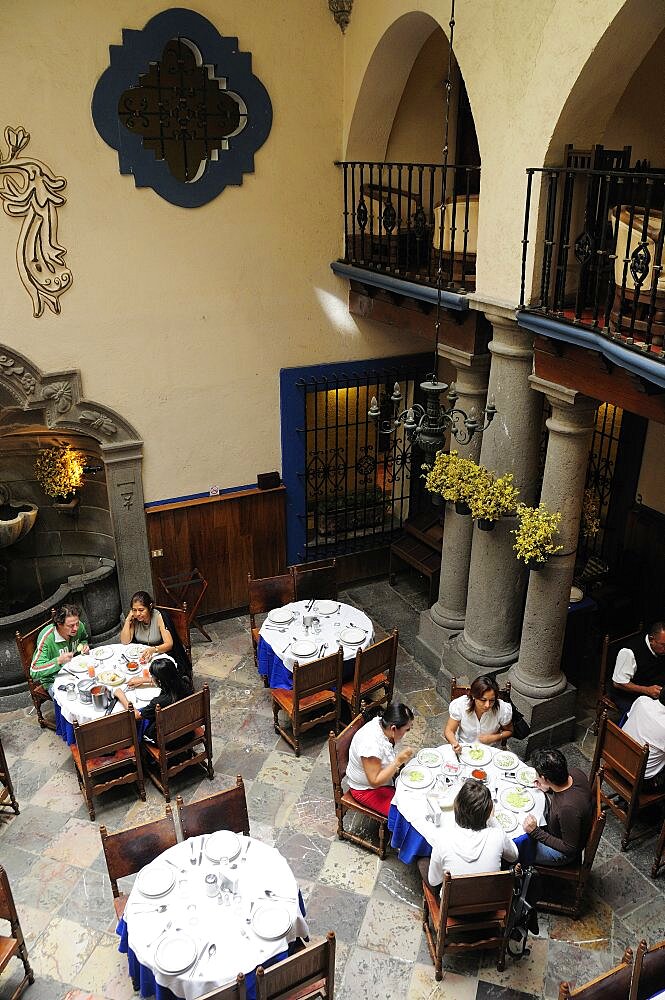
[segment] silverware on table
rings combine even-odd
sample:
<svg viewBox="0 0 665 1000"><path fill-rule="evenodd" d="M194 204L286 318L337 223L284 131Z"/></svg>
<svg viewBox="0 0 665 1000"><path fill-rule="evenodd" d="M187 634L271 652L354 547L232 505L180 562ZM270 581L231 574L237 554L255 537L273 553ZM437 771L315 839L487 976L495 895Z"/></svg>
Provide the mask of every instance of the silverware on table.
<svg viewBox="0 0 665 1000"><path fill-rule="evenodd" d="M200 952L196 961L190 973L189 974L189 978L193 978L195 972L204 954L212 942L207 941L204 945Z"/></svg>
<svg viewBox="0 0 665 1000"><path fill-rule="evenodd" d="M204 836L201 840L199 855L198 860L198 865L200 866L202 862L203 850L205 840Z"/></svg>
<svg viewBox="0 0 665 1000"><path fill-rule="evenodd" d="M170 865L182 874L187 874L187 870L181 867L171 860L166 858L162 858L161 860Z"/></svg>
<svg viewBox="0 0 665 1000"><path fill-rule="evenodd" d="M150 948L156 945L159 940L164 936L171 927L174 921L169 920L163 929L157 937L145 947Z"/></svg>
<svg viewBox="0 0 665 1000"><path fill-rule="evenodd" d="M195 846L193 838L190 842L190 862L191 866L196 865Z"/></svg>

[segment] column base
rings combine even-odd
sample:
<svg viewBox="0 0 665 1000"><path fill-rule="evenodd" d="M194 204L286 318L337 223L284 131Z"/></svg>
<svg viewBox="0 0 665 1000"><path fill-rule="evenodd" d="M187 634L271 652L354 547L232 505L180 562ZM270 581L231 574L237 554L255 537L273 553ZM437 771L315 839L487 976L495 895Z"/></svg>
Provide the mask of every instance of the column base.
<svg viewBox="0 0 665 1000"><path fill-rule="evenodd" d="M441 666L437 686L439 691L439 683L443 685L439 693L448 698L450 680L453 676L460 680L471 682L476 677L483 674L499 674L510 668L517 659L519 651L518 647L505 653L497 654L488 649L471 646L466 640L465 633L462 633L444 643Z"/></svg>
<svg viewBox="0 0 665 1000"><path fill-rule="evenodd" d="M444 644L461 631L463 624L463 619L458 628L453 630L441 625L432 613L432 608L420 613L419 628L418 633L415 639L415 653L420 662L436 677L439 671Z"/></svg>
<svg viewBox="0 0 665 1000"><path fill-rule="evenodd" d="M522 759L526 759L535 750L550 747L555 747L574 739L576 719L575 713L576 697L576 689L568 683L565 690L551 698L543 699L530 698L520 694L513 689L511 693L513 702L522 713L531 727L531 734L523 741L511 740L510 746Z"/></svg>

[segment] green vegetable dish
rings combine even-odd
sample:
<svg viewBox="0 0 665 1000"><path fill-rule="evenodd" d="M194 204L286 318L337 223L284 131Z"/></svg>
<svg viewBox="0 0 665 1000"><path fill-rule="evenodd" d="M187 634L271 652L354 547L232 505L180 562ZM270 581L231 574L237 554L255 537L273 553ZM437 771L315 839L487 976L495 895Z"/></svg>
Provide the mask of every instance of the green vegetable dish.
<svg viewBox="0 0 665 1000"><path fill-rule="evenodd" d="M424 772L421 770L410 770L406 773L406 777L411 781L416 782L421 782L424 778Z"/></svg>
<svg viewBox="0 0 665 1000"><path fill-rule="evenodd" d="M505 813L501 812L496 812L495 817L500 826L506 831L512 830L516 825L515 821L512 817Z"/></svg>
<svg viewBox="0 0 665 1000"><path fill-rule="evenodd" d="M523 809L529 806L532 800L531 795L524 789L519 787L507 792L503 796L505 802L516 809Z"/></svg>
<svg viewBox="0 0 665 1000"><path fill-rule="evenodd" d="M479 762L483 760L485 756L485 752L483 748L477 747L471 747L468 751L468 756L473 760Z"/></svg>
<svg viewBox="0 0 665 1000"><path fill-rule="evenodd" d="M511 754L497 754L494 759L494 763L500 767L504 767L509 768L514 766L515 762L515 757Z"/></svg>

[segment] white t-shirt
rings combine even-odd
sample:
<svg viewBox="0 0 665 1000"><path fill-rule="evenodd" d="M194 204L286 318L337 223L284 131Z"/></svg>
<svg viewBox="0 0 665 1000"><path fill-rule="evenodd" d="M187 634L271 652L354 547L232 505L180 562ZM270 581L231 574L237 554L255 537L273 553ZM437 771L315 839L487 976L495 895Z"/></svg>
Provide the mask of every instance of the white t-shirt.
<svg viewBox="0 0 665 1000"><path fill-rule="evenodd" d="M625 648L621 648L618 653L612 678L613 683L618 684L623 684L632 683L637 667L635 656L632 650ZM647 648L652 655L656 658L656 654L651 647L647 633L644 639Z"/></svg>
<svg viewBox="0 0 665 1000"><path fill-rule="evenodd" d="M435 831L436 840L433 847L428 874L428 881L433 887L442 883L444 871L449 871L453 876L489 872L498 872L501 868L501 861L514 862L518 860L518 850L514 842L503 830L492 816L484 830L475 831L454 825L452 831L448 828Z"/></svg>
<svg viewBox="0 0 665 1000"><path fill-rule="evenodd" d="M640 696L634 702L629 712L628 717L623 727L624 731L641 745L649 744L649 753L645 773L645 778L650 779L660 772L665 765L665 707L659 701L648 696Z"/></svg>
<svg viewBox="0 0 665 1000"><path fill-rule="evenodd" d="M477 742L480 734L490 734L497 733L508 725L512 719L512 705L499 699L497 703L499 709L485 712L479 720L473 707L469 712L468 705L468 697L464 695L452 700L449 706L449 716L460 723L457 733L457 738L460 743L470 743Z"/></svg>
<svg viewBox="0 0 665 1000"><path fill-rule="evenodd" d="M395 760L396 750L384 733L378 716L360 728L353 738L350 746L346 777L350 788L358 790L366 790L372 787L368 781L361 758L373 757L380 760L382 768Z"/></svg>

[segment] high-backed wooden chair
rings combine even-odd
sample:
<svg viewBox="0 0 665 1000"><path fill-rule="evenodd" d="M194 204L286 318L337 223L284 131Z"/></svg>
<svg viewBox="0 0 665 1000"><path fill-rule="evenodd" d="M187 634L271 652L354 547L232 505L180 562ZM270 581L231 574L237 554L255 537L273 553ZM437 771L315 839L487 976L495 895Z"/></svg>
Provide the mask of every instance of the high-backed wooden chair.
<svg viewBox="0 0 665 1000"><path fill-rule="evenodd" d="M361 703L371 701L373 705L387 705L392 700L398 649L399 632L396 628L388 637L370 646L366 650L358 649L356 653L354 679L342 685L342 699L350 706L352 719L361 711ZM371 697L378 692L382 692L380 699Z"/></svg>
<svg viewBox="0 0 665 1000"><path fill-rule="evenodd" d="M450 697L450 701L463 696L469 696L470 690L470 685L459 685L455 676L451 677ZM504 688L499 688L499 699L506 702L511 702L511 682L507 681ZM507 739L501 740L501 746L504 750L507 746Z"/></svg>
<svg viewBox="0 0 665 1000"><path fill-rule="evenodd" d="M210 693L208 685L204 684L203 689L164 708L157 705L155 715L155 744L144 741L141 744L148 776L153 783L162 793L168 802L170 798L169 780L190 766L202 769L211 781L214 777L210 709Z"/></svg>
<svg viewBox="0 0 665 1000"><path fill-rule="evenodd" d="M104 825L100 825L100 833L106 864L114 899L114 908L118 919L123 916L128 896L119 891L117 880L136 873L166 850L178 842L171 807L167 803L165 818L110 834Z"/></svg>
<svg viewBox="0 0 665 1000"><path fill-rule="evenodd" d="M606 815L602 808L601 791L603 768L601 767L593 783L594 811L593 820L580 862L563 866L548 866L533 864L537 871L546 880L553 880L556 886L556 894L553 899L546 898L538 901L537 905L539 910L561 914L577 919L580 915L584 893L605 825ZM573 903L567 903L560 893L563 883L574 891Z"/></svg>
<svg viewBox="0 0 665 1000"><path fill-rule="evenodd" d="M596 720L593 732L598 733L601 718L603 711L619 713L619 709L613 698L613 690L612 676L618 652L630 642L645 631L641 622L637 630L613 639L607 633L603 639L599 670L596 706Z"/></svg>
<svg viewBox="0 0 665 1000"><path fill-rule="evenodd" d="M295 601L295 584L292 572L287 573L271 577L259 579L253 579L248 573L248 599L251 634L255 663L258 671L257 651L259 638L259 627L256 621L256 616L284 606ZM268 686L269 682L267 677L263 677L264 686Z"/></svg>
<svg viewBox="0 0 665 1000"><path fill-rule="evenodd" d="M610 808L625 829L621 842L622 851L627 849L633 824L639 813L652 805L665 801L665 791L655 792L643 792L643 785L649 750L648 744L641 745L607 718L607 713L603 711L593 759L591 774L595 775L603 765L603 781L614 791L615 795L606 795L601 786L601 796L603 808Z"/></svg>
<svg viewBox="0 0 665 1000"><path fill-rule="evenodd" d="M223 987L214 990L198 998L198 1000L246 1000L247 996L244 974L239 973L235 982Z"/></svg>
<svg viewBox="0 0 665 1000"><path fill-rule="evenodd" d="M657 844L654 860L651 871L652 878L656 878L660 874L661 868L665 865L665 861L663 861L663 855L665 852L665 820L664 820Z"/></svg>
<svg viewBox="0 0 665 1000"><path fill-rule="evenodd" d="M166 612L181 643L188 657L191 662L191 645L190 622L187 602L183 602L179 607L172 607L155 605L155 609L161 612Z"/></svg>
<svg viewBox="0 0 665 1000"><path fill-rule="evenodd" d="M23 992L28 985L34 983L34 974L29 962L28 954L15 905L8 877L4 868L0 866L0 919L8 921L10 926L10 935L0 934L0 972L2 972L14 956L18 956L22 961L24 969L24 977L11 994L7 994L7 1000L16 1000Z"/></svg>
<svg viewBox="0 0 665 1000"><path fill-rule="evenodd" d="M604 1000L628 1000L631 981L633 954L631 949L627 948L624 953L620 964L607 972L582 985L572 988L568 982L561 982L559 989L559 1000Z"/></svg>
<svg viewBox="0 0 665 1000"><path fill-rule="evenodd" d="M210 834L223 829L232 831L238 834L250 835L250 829L243 777L237 776L235 786L218 793L185 805L180 794L176 798L176 806L184 839L205 834Z"/></svg>
<svg viewBox="0 0 665 1000"><path fill-rule="evenodd" d="M42 713L42 705L52 701L50 696L42 684L31 677L30 668L36 645L38 635L41 630L52 623L48 620L24 635L16 630L15 637L20 660L28 687L36 712L40 728L47 728L55 731L55 719L45 718Z"/></svg>
<svg viewBox="0 0 665 1000"><path fill-rule="evenodd" d="M431 958L435 967L435 977L438 982L443 978L442 966L445 952L464 952L477 949L498 949L497 970L502 971L505 966L508 921L513 903L515 879L513 871L453 877L445 870L440 901L424 881L423 926ZM514 872L521 873L521 868L517 865Z"/></svg>
<svg viewBox="0 0 665 1000"><path fill-rule="evenodd" d="M208 587L208 582L198 568L193 569L166 577L158 577L159 582L167 598L177 604L185 603L186 607L189 626L193 625L209 642L213 639L197 617L197 612Z"/></svg>
<svg viewBox="0 0 665 1000"><path fill-rule="evenodd" d="M271 689L275 730L294 749L296 756L300 756L300 742L302 734L323 723L334 723L335 733L339 730L341 714L341 697L343 666L343 652L341 647L334 653L309 663L301 665L296 662L293 668L293 690ZM291 730L284 728L279 721L279 710L287 714L291 722Z"/></svg>
<svg viewBox="0 0 665 1000"><path fill-rule="evenodd" d="M630 992L626 995L628 1000L647 1000L659 994L665 987L665 940L648 949L646 940L641 940L637 948L630 986ZM602 1000L609 1000L605 996Z"/></svg>
<svg viewBox="0 0 665 1000"><path fill-rule="evenodd" d="M310 946L290 957L266 969L259 965L256 971L256 1000L304 1000L309 997L324 1000L332 1000L334 993L335 955L336 941L334 932L330 931L322 943Z"/></svg>
<svg viewBox="0 0 665 1000"><path fill-rule="evenodd" d="M80 787L86 802L91 820L95 819L94 797L116 786L132 783L137 784L140 798L144 801L146 797L140 751L133 708L131 703L127 711L106 716L84 724L74 723L75 743L71 748Z"/></svg>
<svg viewBox="0 0 665 1000"><path fill-rule="evenodd" d="M15 796L13 785L9 771L4 750L1 739L0 740L0 805L10 806L18 816L19 812L19 806Z"/></svg>
<svg viewBox="0 0 665 1000"><path fill-rule="evenodd" d="M326 599L333 600L337 599L338 593L336 558L294 565L289 568L293 575L295 586L295 599L299 601L317 599Z"/></svg>
<svg viewBox="0 0 665 1000"><path fill-rule="evenodd" d="M366 721L360 714L337 736L331 731L328 741L334 799L338 825L338 838L367 848L378 855L383 860L386 856L387 817L355 800L343 786L349 759L349 749L353 738ZM359 834L346 830L344 826L345 814L350 811L356 812L377 822L378 826L379 842L378 846L371 841L364 838Z"/></svg>

